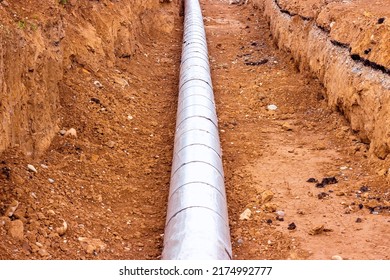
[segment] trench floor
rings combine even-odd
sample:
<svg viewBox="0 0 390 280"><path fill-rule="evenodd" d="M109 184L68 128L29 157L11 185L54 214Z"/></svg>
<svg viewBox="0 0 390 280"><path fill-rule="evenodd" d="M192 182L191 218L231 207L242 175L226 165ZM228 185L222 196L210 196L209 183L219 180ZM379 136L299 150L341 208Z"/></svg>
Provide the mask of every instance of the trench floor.
<svg viewBox="0 0 390 280"><path fill-rule="evenodd" d="M219 121L234 259L331 259L335 254L345 259L390 259L389 183L382 166L368 155L368 145L360 142L340 113L327 107L326 91L319 82L307 73L298 72L289 55L278 50L272 40L268 25L261 12L250 5L230 5L228 0L201 0L208 39L210 60ZM80 66L70 70L64 79L65 89L62 99L63 129L76 128L77 137L65 137L58 134L45 154L32 160L11 149L1 155L1 168L10 168L11 174L4 172L0 178L1 214L16 200L19 204L13 218L23 221L23 235L19 240L9 233L9 228L18 226L9 221L0 227L0 259L159 259L161 255L174 132L182 29L182 18L177 15L174 31L169 35L144 40L142 50L130 63L92 73ZM313 178L319 181L335 177L321 188L306 180ZM37 166L38 174L26 170L27 163ZM97 79L105 86L101 90L93 87ZM66 232L60 231L64 221L68 224ZM244 211L251 215L241 216Z"/></svg>

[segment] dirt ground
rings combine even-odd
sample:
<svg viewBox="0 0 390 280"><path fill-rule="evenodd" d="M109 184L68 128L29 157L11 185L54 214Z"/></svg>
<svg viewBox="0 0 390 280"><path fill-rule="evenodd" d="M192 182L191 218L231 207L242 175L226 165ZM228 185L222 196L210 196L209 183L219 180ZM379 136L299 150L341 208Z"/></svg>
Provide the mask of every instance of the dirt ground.
<svg viewBox="0 0 390 280"><path fill-rule="evenodd" d="M370 156L366 145L351 130L342 113L328 109L325 90L319 82L308 74L299 72L290 56L276 49L266 22L260 10L249 5L230 5L228 0L202 0L219 122L228 202L234 259L330 259L335 256L345 259L390 259L389 177L386 163ZM175 120L183 18L178 13L171 35L142 39L142 52L127 61L96 73L78 65L68 70L63 85L69 87L61 97L61 128L47 151L38 158L27 158L15 148L0 154L0 172L0 259L159 259L162 249ZM244 220L239 217L247 208L252 215ZM27 164L33 165L38 172L28 170Z"/></svg>

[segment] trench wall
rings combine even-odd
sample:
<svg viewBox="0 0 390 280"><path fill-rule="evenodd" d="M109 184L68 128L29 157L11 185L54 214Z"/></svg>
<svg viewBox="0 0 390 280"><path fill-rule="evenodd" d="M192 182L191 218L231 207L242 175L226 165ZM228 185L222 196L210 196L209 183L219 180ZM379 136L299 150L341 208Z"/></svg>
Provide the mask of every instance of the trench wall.
<svg viewBox="0 0 390 280"><path fill-rule="evenodd" d="M253 0L252 4L261 9L268 20L273 37L279 48L291 54L300 70L308 71L318 78L326 89L328 102L331 107L342 112L349 121L352 129L357 133L362 142L370 143L370 153L381 159L385 159L390 152L390 45L390 8L386 8L385 0L373 3L366 0L345 1L331 0L302 0L298 1L276 0Z"/></svg>

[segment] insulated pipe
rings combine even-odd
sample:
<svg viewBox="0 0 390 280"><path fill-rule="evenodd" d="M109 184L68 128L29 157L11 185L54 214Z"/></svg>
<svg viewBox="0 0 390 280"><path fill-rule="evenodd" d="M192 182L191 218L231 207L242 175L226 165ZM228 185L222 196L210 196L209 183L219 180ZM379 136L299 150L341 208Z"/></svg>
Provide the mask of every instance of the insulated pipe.
<svg viewBox="0 0 390 280"><path fill-rule="evenodd" d="M232 256L223 170L216 112L209 64L206 38L200 6L198 0L185 0L185 17L182 54L181 61L179 93L173 160L163 250L162 259L169 260L186 259L191 260L200 259L229 260Z"/></svg>

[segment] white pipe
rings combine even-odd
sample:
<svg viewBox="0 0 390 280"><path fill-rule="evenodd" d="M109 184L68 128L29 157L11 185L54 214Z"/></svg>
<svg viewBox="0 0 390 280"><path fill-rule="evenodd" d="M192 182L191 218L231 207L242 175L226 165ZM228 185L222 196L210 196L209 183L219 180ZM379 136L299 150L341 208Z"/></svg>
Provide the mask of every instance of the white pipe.
<svg viewBox="0 0 390 280"><path fill-rule="evenodd" d="M200 6L198 0L185 0L185 17L180 77L179 95L173 160L164 241L164 249L161 258L167 260L177 259L202 260L209 259L222 260L231 259L232 255L223 170L216 112L209 64L206 38Z"/></svg>

